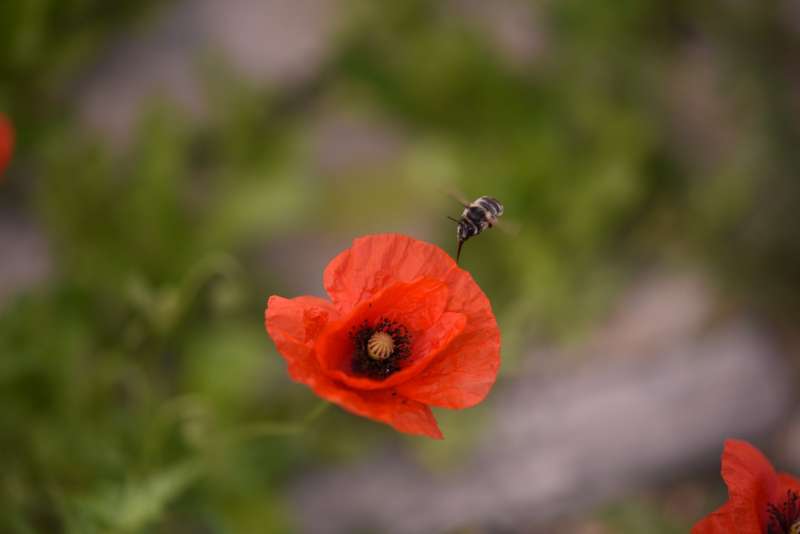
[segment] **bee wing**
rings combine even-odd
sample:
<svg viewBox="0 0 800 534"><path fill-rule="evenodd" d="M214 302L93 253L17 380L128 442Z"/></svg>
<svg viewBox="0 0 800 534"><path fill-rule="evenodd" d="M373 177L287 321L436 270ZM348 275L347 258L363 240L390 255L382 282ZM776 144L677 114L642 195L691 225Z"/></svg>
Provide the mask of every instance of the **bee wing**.
<svg viewBox="0 0 800 534"><path fill-rule="evenodd" d="M510 235L515 236L519 234L521 230L522 226L518 223L510 220L504 219L497 219L493 226Z"/></svg>
<svg viewBox="0 0 800 534"><path fill-rule="evenodd" d="M460 204L465 207L469 206L469 202L463 194L456 189L450 188L439 188L440 192L450 197L455 200Z"/></svg>

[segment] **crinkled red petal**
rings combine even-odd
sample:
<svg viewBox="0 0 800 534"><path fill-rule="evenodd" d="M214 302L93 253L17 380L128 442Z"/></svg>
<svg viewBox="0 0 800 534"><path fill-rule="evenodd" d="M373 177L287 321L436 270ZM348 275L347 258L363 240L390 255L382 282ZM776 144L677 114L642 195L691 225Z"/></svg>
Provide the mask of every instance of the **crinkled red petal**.
<svg viewBox="0 0 800 534"><path fill-rule="evenodd" d="M0 178L11 161L14 147L14 131L12 126L8 119L4 115L0 114Z"/></svg>
<svg viewBox="0 0 800 534"><path fill-rule="evenodd" d="M500 334L489 301L468 272L457 267L451 257L438 247L397 234L384 234L365 237L355 240L352 247L333 259L324 272L324 286L338 309L346 310L374 296L386 286L398 281L409 282L421 276L431 277L443 281L449 289L446 311L464 314L466 318L464 329L424 370L398 388L398 392L426 404L451 408L464 408L476 404L485 398L495 381L500 364Z"/></svg>
<svg viewBox="0 0 800 534"><path fill-rule="evenodd" d="M733 514L730 504L727 503L720 508L697 523L691 530L691 534L761 534L761 531L746 531L738 529L733 519Z"/></svg>
<svg viewBox="0 0 800 534"><path fill-rule="evenodd" d="M730 509L733 521L741 533L761 533L766 527L768 505L779 488L778 477L771 464L760 451L745 441L735 440L726 440L722 457L722 476L728 488Z"/></svg>
<svg viewBox="0 0 800 534"><path fill-rule="evenodd" d="M495 381L499 368L499 355L500 345L499 332L496 326L478 327L467 320L464 331L438 354L436 359L416 376L397 387L399 393L429 405L454 409L466 408L479 403L485 398Z"/></svg>
<svg viewBox="0 0 800 534"><path fill-rule="evenodd" d="M781 497L785 496L788 491L792 491L800 495L800 479L788 474L784 473L779 473L778 478L779 486L777 491L777 495Z"/></svg>
<svg viewBox="0 0 800 534"><path fill-rule="evenodd" d="M365 377L355 376L346 369L338 369L326 370L329 376L355 389L370 390L383 389L400 385L396 391L400 392L403 383L411 380L433 362L440 357L441 353L462 331L466 322L466 317L462 314L448 312L443 314L435 324L415 337L411 346L411 356L407 364L384 380L375 380ZM329 350L327 345L321 345L327 347L321 350Z"/></svg>
<svg viewBox="0 0 800 534"><path fill-rule="evenodd" d="M411 283L395 282L369 300L359 304L354 311L340 321L329 325L317 342L317 356L321 366L331 377L357 389L382 389L402 383L422 371L444 347L463 330L466 320L463 315L450 312L443 317L443 312L448 299L448 288L443 282L427 277L420 277ZM384 380L377 380L353 375L351 371L353 354L353 346L349 334L365 323L373 324L382 318L386 318L406 327L412 340L410 357L401 363L402 369Z"/></svg>
<svg viewBox="0 0 800 534"><path fill-rule="evenodd" d="M329 321L338 319L339 313L328 301L314 297L304 296L288 299L276 295L269 298L265 314L265 325L279 352L287 362L290 377L296 381L309 384L316 380L320 372L314 353L314 344L319 334Z"/></svg>
<svg viewBox="0 0 800 534"><path fill-rule="evenodd" d="M337 404L343 408L355 414L388 424L401 432L418 435L422 435L437 439L444 438L429 407L423 404L401 396L391 389L386 389L370 391L358 390L342 387L334 381L326 378L326 380L318 381L311 387L319 396Z"/></svg>
<svg viewBox="0 0 800 534"><path fill-rule="evenodd" d="M403 397L392 390L386 389L379 391L355 391L331 379L321 369L314 352L316 340L329 321L338 319L340 313L328 301L313 297L300 297L292 299L273 296L269 299L265 315L265 325L279 352L287 360L289 373L293 380L306 384L319 396L337 404L351 412L391 425L398 431L441 439L442 435L429 408L423 404Z"/></svg>
<svg viewBox="0 0 800 534"><path fill-rule="evenodd" d="M765 531L768 505L780 486L779 479L769 461L755 448L746 442L738 440L726 440L722 457L722 476L728 488L729 500L717 510L696 524L691 531L692 534L761 534Z"/></svg>
<svg viewBox="0 0 800 534"><path fill-rule="evenodd" d="M423 276L441 279L446 272L455 267L455 263L438 247L397 234L376 234L355 239L353 245L334 258L325 269L323 280L325 288L338 308L344 310L352 309L360 303L369 300L386 287L397 281L409 282Z"/></svg>

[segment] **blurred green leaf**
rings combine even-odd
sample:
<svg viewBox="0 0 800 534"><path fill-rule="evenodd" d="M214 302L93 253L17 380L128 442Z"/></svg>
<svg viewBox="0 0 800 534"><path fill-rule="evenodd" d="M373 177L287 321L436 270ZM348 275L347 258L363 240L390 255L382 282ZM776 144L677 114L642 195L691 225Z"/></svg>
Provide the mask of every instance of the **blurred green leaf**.
<svg viewBox="0 0 800 534"><path fill-rule="evenodd" d="M202 474L198 462L188 461L137 481L129 481L121 485L112 484L102 488L98 493L80 500L77 505L83 513L95 518L100 525L114 532L137 532L160 517L165 507L187 489Z"/></svg>

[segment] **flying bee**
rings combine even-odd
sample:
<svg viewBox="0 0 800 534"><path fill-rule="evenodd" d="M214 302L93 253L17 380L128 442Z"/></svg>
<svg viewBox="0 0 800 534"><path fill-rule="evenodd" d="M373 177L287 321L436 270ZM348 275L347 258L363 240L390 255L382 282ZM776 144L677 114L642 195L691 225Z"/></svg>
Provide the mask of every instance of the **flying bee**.
<svg viewBox="0 0 800 534"><path fill-rule="evenodd" d="M498 218L502 215L504 210L503 206L497 199L487 196L482 196L472 202L468 203L461 199L454 197L465 207L459 220L449 217L448 218L457 223L457 255L456 262L458 263L462 246L465 241L474 236L478 235L485 230L490 229L498 223Z"/></svg>

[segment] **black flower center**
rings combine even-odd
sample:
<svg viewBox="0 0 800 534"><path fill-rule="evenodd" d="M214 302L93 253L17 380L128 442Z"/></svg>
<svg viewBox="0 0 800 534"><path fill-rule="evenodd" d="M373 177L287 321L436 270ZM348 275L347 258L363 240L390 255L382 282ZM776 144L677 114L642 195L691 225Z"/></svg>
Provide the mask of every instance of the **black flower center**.
<svg viewBox="0 0 800 534"><path fill-rule="evenodd" d="M352 372L357 375L365 376L377 380L382 380L401 369L401 362L409 356L411 338L405 326L381 317L377 322L371 324L367 321L350 331L349 335L353 343Z"/></svg>
<svg viewBox="0 0 800 534"><path fill-rule="evenodd" d="M788 489L786 499L780 507L770 504L767 509L769 517L767 534L800 534L800 507L798 501L800 498L796 492Z"/></svg>

